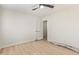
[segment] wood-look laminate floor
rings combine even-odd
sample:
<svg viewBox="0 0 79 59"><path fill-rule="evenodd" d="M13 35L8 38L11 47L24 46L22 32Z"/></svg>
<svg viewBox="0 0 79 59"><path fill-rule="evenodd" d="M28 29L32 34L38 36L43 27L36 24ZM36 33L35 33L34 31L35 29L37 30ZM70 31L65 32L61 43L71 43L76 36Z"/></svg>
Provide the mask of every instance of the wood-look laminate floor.
<svg viewBox="0 0 79 59"><path fill-rule="evenodd" d="M35 41L27 43L16 45L11 47L5 48L1 51L0 52L1 55L76 55L78 54L74 52L65 48L59 47L52 44L45 40L41 40L39 41Z"/></svg>

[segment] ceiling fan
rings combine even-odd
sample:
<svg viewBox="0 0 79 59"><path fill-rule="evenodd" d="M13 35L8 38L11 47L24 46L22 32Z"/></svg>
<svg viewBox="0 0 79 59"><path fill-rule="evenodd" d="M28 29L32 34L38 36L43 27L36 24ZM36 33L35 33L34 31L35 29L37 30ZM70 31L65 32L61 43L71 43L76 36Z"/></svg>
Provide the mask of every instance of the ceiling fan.
<svg viewBox="0 0 79 59"><path fill-rule="evenodd" d="M46 7L50 8L54 8L54 6L49 4L39 4L38 7L32 9L32 11L34 11L40 8Z"/></svg>

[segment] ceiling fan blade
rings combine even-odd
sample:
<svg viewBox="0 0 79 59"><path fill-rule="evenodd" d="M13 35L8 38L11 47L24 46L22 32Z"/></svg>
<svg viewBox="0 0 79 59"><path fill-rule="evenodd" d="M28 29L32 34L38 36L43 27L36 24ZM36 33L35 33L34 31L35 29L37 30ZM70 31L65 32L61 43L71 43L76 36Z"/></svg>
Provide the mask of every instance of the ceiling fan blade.
<svg viewBox="0 0 79 59"><path fill-rule="evenodd" d="M38 9L38 7L31 10L33 10L33 11L37 9Z"/></svg>
<svg viewBox="0 0 79 59"><path fill-rule="evenodd" d="M53 5L45 4L40 4L40 7L42 5L50 8L54 8L54 6Z"/></svg>

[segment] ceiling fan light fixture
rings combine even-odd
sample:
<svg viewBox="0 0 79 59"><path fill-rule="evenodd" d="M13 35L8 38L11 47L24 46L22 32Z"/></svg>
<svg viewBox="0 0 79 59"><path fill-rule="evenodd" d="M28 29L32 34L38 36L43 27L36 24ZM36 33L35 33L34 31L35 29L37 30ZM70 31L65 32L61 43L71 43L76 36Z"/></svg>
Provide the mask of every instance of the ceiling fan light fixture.
<svg viewBox="0 0 79 59"><path fill-rule="evenodd" d="M43 4L42 6L41 4L40 8L44 8Z"/></svg>
<svg viewBox="0 0 79 59"><path fill-rule="evenodd" d="M50 8L54 8L54 6L49 4L39 4L38 7L31 9L34 11L40 8L49 7Z"/></svg>

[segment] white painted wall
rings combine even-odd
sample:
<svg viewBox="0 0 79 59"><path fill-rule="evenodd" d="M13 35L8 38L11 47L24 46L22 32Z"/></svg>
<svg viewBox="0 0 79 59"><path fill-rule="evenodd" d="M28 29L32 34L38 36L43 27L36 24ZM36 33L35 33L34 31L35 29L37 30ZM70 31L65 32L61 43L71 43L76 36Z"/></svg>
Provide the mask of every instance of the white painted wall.
<svg viewBox="0 0 79 59"><path fill-rule="evenodd" d="M2 34L2 17L3 13L2 15L3 12L1 4L0 6L0 45L1 47L3 43Z"/></svg>
<svg viewBox="0 0 79 59"><path fill-rule="evenodd" d="M79 48L79 5L67 5L69 7L66 7L66 5L64 7L63 5L61 9L58 5L58 7L55 6L55 7L53 11L52 15L46 17L43 19L47 19L48 21L48 41L61 43L73 46L74 47ZM58 9L59 7L60 9Z"/></svg>
<svg viewBox="0 0 79 59"><path fill-rule="evenodd" d="M37 23L40 23L38 21L42 22L41 21L41 19L39 17L32 15L29 14L29 15L26 14L21 12L7 9L3 9L3 11L2 15L3 13L2 18L2 34L0 35L4 35L1 37L3 37L2 41L0 41L1 42L3 43L0 43L0 47L5 47L16 44L27 42L36 40L36 34L37 36L36 31L38 28L39 30L40 31L38 39L42 39L42 36L40 36L42 32L41 33L41 28L38 27L41 27L41 25Z"/></svg>

